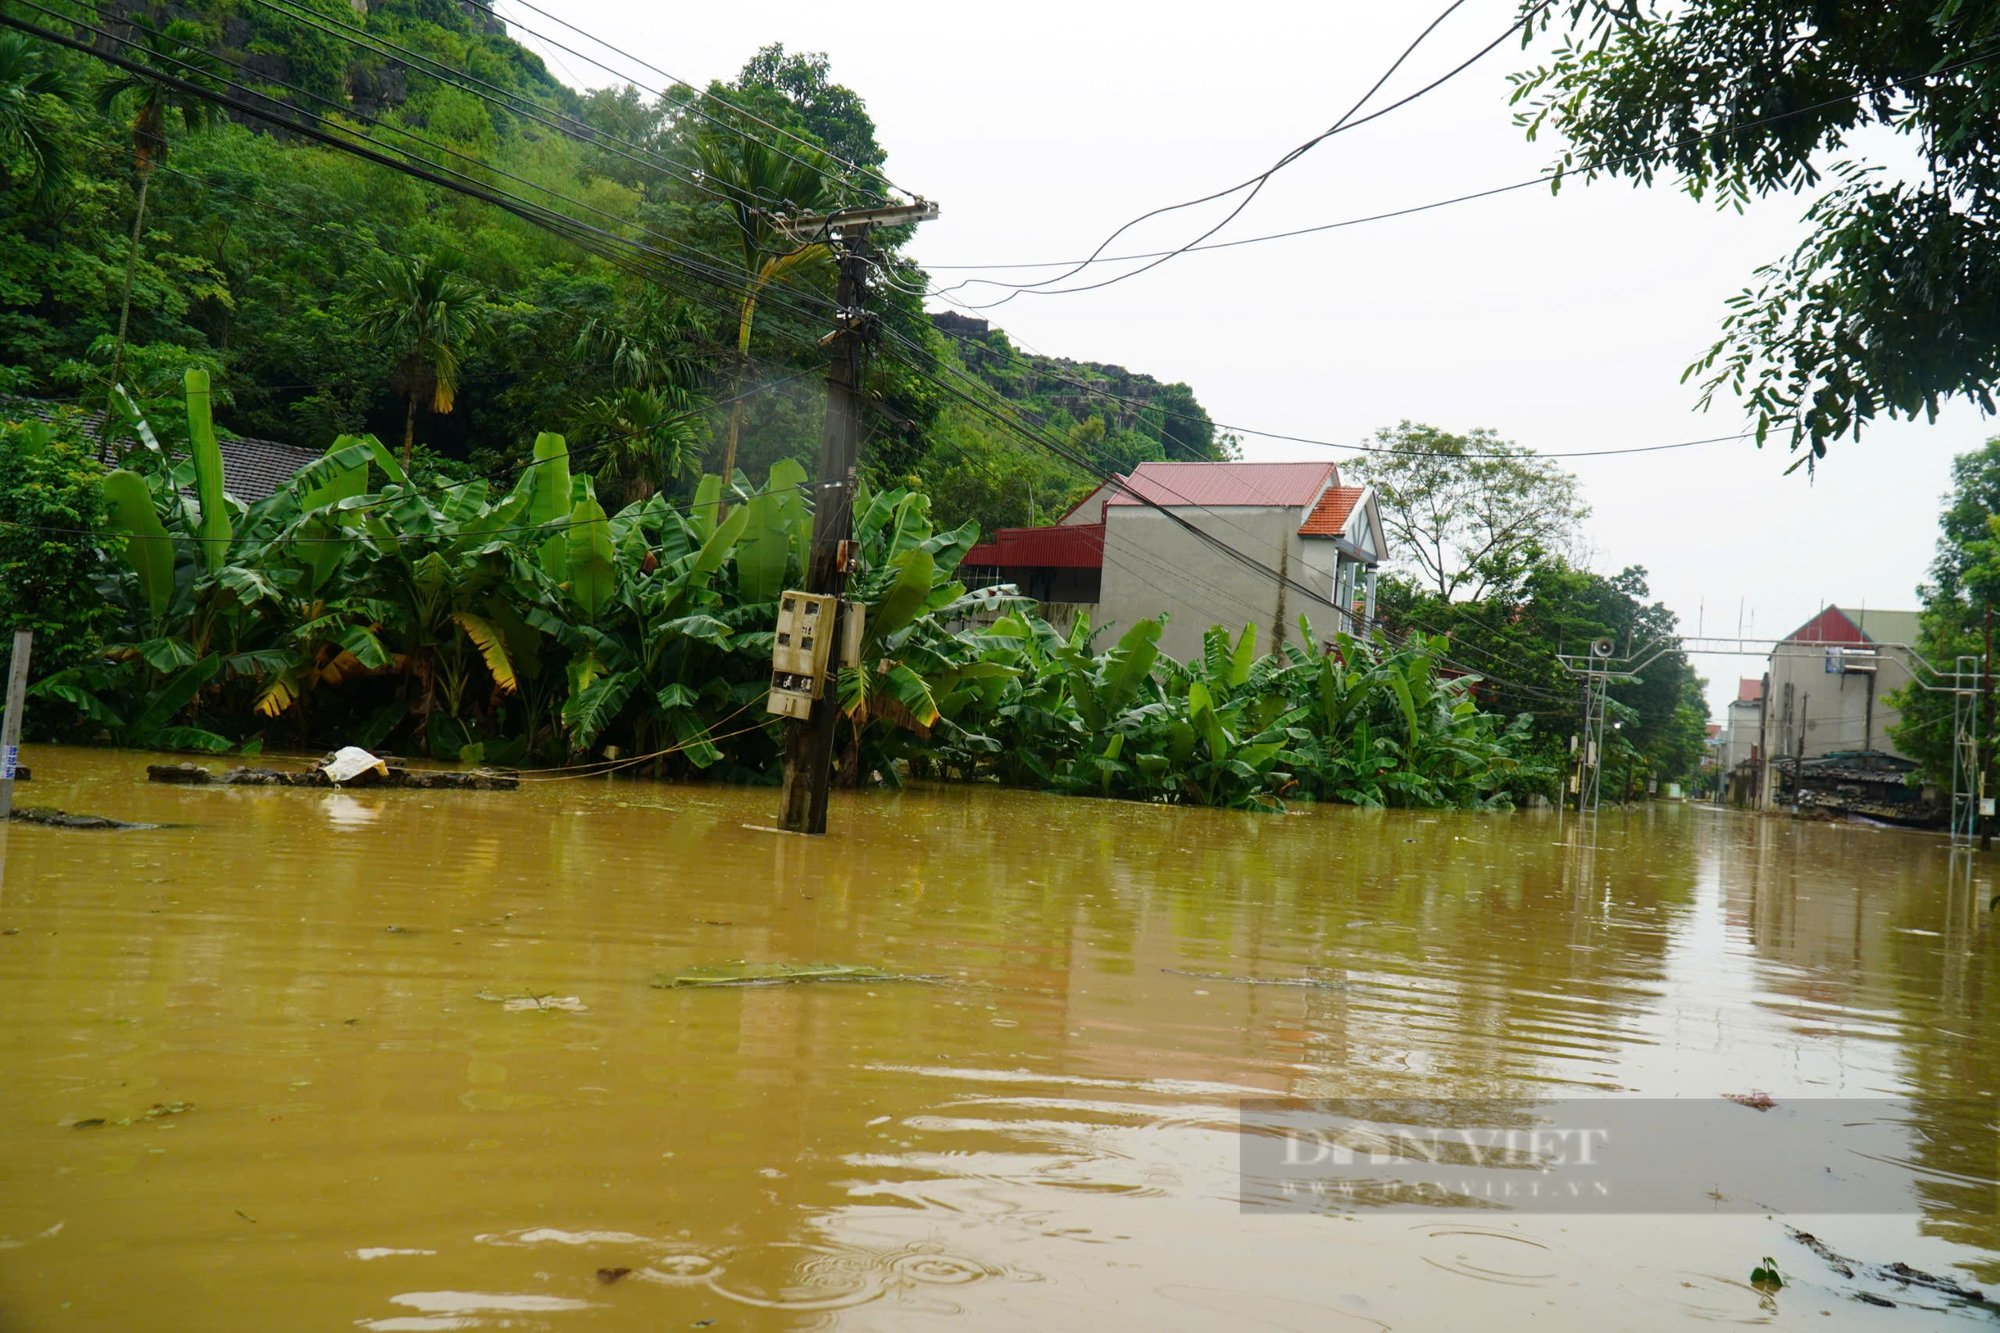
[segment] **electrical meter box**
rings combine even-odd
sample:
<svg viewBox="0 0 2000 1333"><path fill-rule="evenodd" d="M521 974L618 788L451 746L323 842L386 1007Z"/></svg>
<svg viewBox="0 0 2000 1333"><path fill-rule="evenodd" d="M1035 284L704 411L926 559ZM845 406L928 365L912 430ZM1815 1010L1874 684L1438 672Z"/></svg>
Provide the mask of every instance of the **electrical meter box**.
<svg viewBox="0 0 2000 1333"><path fill-rule="evenodd" d="M767 707L769 712L800 719L808 718L813 703L819 698L834 642L836 597L786 590L780 598L772 658L772 686Z"/></svg>

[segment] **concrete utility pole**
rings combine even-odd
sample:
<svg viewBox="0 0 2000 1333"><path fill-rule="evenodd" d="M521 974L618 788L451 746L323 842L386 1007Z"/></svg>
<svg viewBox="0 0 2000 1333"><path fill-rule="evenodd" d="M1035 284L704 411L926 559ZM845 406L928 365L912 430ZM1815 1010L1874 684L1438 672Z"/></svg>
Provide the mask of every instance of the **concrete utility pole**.
<svg viewBox="0 0 2000 1333"><path fill-rule="evenodd" d="M1993 690L1992 659L1993 655L1993 609L1990 601L1984 611L1984 655L1982 659L1982 729L1987 741L1978 772L1978 781L1975 790L1975 809L1981 811L1989 790L1988 778L1993 768L1994 741ZM1982 852L1991 851L1994 817L1989 814L1981 817L1979 848Z"/></svg>
<svg viewBox="0 0 2000 1333"><path fill-rule="evenodd" d="M28 677L33 634L26 629L14 630L4 711L0 718L0 825L10 817Z"/></svg>
<svg viewBox="0 0 2000 1333"><path fill-rule="evenodd" d="M875 317L867 311L868 234L874 227L902 225L936 218L938 206L921 200L910 206L849 211L813 218L785 220L794 234L821 233L838 237L839 257L836 327L829 340L833 348L821 441L806 591L838 597L844 592L850 567L852 520L861 424L864 353L874 333ZM835 647L816 683L817 694L808 717L787 723L780 827L791 832L824 835L836 725L841 609L837 600L828 640Z"/></svg>

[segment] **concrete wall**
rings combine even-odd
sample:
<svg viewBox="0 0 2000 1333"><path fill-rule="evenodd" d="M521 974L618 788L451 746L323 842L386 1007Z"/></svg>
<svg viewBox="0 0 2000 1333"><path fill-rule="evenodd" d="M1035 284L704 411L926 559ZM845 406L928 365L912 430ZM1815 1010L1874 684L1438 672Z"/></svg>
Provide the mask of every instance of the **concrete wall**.
<svg viewBox="0 0 2000 1333"><path fill-rule="evenodd" d="M1720 767L1727 771L1752 758L1755 747L1759 744L1760 706L1757 702L1736 701L1729 704L1719 752Z"/></svg>
<svg viewBox="0 0 2000 1333"><path fill-rule="evenodd" d="M1203 633L1212 625L1223 625L1234 637L1247 624L1255 624L1260 654L1297 639L1299 615L1305 614L1318 634L1331 634L1336 616L1330 605L1335 555L1327 542L1308 543L1298 535L1299 511L1292 507L1234 507L1178 511L1190 524L1296 582L1323 591L1317 600L1225 555L1160 512L1137 505L1108 505L1101 592L1094 624L1106 631L1096 640L1101 650L1138 620L1165 612L1170 617L1161 639L1162 650L1182 661L1200 655Z"/></svg>
<svg viewBox="0 0 2000 1333"><path fill-rule="evenodd" d="M1887 731L1900 715L1886 702L1887 696L1912 681L1909 659L1902 649L1882 649L1875 652L1876 673L1827 673L1825 647L1780 644L1770 659L1763 740L1766 755L1773 760L1798 756L1803 735L1805 757L1809 759L1836 752L1872 749L1896 752Z"/></svg>

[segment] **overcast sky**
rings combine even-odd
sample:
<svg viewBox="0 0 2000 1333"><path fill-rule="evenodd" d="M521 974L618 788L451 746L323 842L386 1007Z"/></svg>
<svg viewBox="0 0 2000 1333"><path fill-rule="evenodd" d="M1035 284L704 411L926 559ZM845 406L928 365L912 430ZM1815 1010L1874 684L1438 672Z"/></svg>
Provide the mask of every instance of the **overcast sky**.
<svg viewBox="0 0 2000 1333"><path fill-rule="evenodd" d="M1702 415L1680 373L1713 340L1725 299L1798 241L1804 200L1778 199L1738 216L1674 193L1607 182L1550 196L1542 187L1401 219L1183 258L1100 292L1018 298L985 314L1024 347L1186 381L1217 421L1334 441L1358 440L1406 418L1457 431L1484 426L1548 452L1673 442L1743 429L1733 402ZM941 203L912 248L939 284L962 275L941 266L1079 258L1133 214L1238 182L1338 118L1437 12L1431 3L1058 4L1026 0L1003 7L880 2L864 10L783 0L673 12L636 0L569 0L555 12L619 50L692 82L729 77L765 42L828 53L835 77L864 96L897 183ZM1959 405L1932 424L1886 424L1834 449L1813 480L1783 450L1733 442L1639 456L1570 460L1595 510L1586 532L1601 572L1638 564L1688 632L1783 634L1830 602L1909 610L1932 552L1950 459L2000 429ZM1219 239L1265 233L1413 205L1534 176L1553 156L1512 126L1506 76L1531 61L1512 41L1449 84L1376 122L1330 140L1283 172ZM1468 0L1408 62L1375 104L1418 88L1498 35L1513 20L1512 0ZM1114 254L1178 244L1219 213L1179 212L1122 237ZM506 0L499 10L657 88L661 78ZM603 71L517 31L567 82L590 87L615 81ZM1757 659L1697 658L1718 708ZM1248 458L1319 457L1326 451L1245 439ZM974 302L1005 293L975 286L958 294Z"/></svg>

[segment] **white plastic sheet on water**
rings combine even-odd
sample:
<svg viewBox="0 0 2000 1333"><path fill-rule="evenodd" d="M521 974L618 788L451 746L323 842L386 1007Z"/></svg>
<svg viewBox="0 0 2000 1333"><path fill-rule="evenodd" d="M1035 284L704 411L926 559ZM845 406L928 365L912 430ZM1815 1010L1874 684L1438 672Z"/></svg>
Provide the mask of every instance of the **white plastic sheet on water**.
<svg viewBox="0 0 2000 1333"><path fill-rule="evenodd" d="M387 775L387 768L385 762L360 747L348 746L337 750L330 760L322 766L322 770L334 784L344 784L367 772L374 771Z"/></svg>

